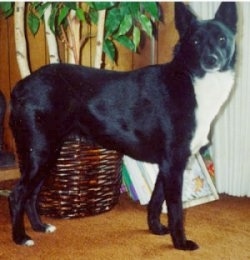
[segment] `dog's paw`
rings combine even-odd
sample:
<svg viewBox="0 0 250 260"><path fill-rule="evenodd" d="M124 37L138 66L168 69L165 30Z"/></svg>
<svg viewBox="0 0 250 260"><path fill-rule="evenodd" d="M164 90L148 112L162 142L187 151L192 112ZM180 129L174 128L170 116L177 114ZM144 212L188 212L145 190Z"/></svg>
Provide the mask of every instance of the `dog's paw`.
<svg viewBox="0 0 250 260"><path fill-rule="evenodd" d="M26 246L33 246L35 244L33 240L32 241L31 237L26 234L16 234L13 236L13 240L17 245Z"/></svg>
<svg viewBox="0 0 250 260"><path fill-rule="evenodd" d="M186 243L186 249L184 250L195 250L199 248L199 246L194 242L190 240L187 240Z"/></svg>
<svg viewBox="0 0 250 260"><path fill-rule="evenodd" d="M176 245L175 248L182 250L190 250L190 251L198 249L199 247L196 243L190 240L186 240L184 244L180 245Z"/></svg>
<svg viewBox="0 0 250 260"><path fill-rule="evenodd" d="M152 233L158 235L165 235L170 233L169 228L163 225L158 221L151 221L149 225L149 228Z"/></svg>
<svg viewBox="0 0 250 260"><path fill-rule="evenodd" d="M26 241L25 241L23 245L29 247L34 246L35 242L31 239L30 239Z"/></svg>
<svg viewBox="0 0 250 260"><path fill-rule="evenodd" d="M51 233L55 232L56 228L55 226L50 224L46 224L45 233Z"/></svg>

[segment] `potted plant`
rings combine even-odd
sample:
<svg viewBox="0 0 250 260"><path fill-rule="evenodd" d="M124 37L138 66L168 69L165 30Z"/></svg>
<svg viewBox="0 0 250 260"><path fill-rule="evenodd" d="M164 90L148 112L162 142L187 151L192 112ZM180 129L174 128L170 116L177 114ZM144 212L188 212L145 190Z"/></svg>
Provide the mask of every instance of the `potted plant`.
<svg viewBox="0 0 250 260"><path fill-rule="evenodd" d="M25 77L31 73L29 66L25 29L26 30L25 15L27 11L27 25L35 36L43 22L45 27L50 63L56 63L62 60L59 53L58 44L63 44L66 52L65 62L81 64L81 53L89 40L96 39L94 68L105 68L103 55L107 56L111 62L116 62L119 55L117 42L132 51L137 51L140 44L141 38L143 32L151 38L153 34L153 24L159 20L159 11L156 2L89 2L85 3L67 2L33 2L29 3L21 2L0 2L0 8L7 17L14 13L15 21L15 32L16 54L21 76ZM99 213L110 209L117 201L121 182L120 169L122 156L114 151L109 151L98 146L87 143L79 136L71 136L65 142L62 147L61 153L54 168L45 183L40 194L40 204L41 212L50 215L66 217L89 215ZM83 34L84 28L96 28L96 33L86 30ZM107 181L107 188L103 188Z"/></svg>

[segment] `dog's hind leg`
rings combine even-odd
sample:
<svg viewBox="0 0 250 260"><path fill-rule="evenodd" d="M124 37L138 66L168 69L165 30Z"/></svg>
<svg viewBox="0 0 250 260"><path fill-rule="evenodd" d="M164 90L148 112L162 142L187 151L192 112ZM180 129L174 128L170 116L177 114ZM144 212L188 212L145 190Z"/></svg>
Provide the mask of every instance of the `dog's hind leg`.
<svg viewBox="0 0 250 260"><path fill-rule="evenodd" d="M151 232L158 235L164 235L169 233L169 229L165 226L161 224L160 220L160 216L162 211L162 206L165 199L164 189L163 185L162 176L159 174L156 181L154 190L149 203L148 208L148 225Z"/></svg>
<svg viewBox="0 0 250 260"><path fill-rule="evenodd" d="M12 229L13 239L17 244L28 245L33 245L34 241L25 233L24 220L24 215L26 212L34 230L44 232L53 232L56 227L42 223L39 215L37 211L37 197L43 180L46 173L48 173L51 165L54 161L57 149L52 144L48 144L47 139L37 133L35 134L36 138L31 139L29 145L26 138L26 143L20 141L20 136L16 136L16 141L18 153L20 160L20 164L21 178L10 195L9 200L10 209L12 220Z"/></svg>
<svg viewBox="0 0 250 260"><path fill-rule="evenodd" d="M24 220L24 214L25 210L24 206L26 198L26 195L23 188L22 182L21 178L20 180L14 189L11 193L9 197L9 205L11 218L12 226L12 236L15 243L17 244L30 246L34 244L34 243L29 236L25 233Z"/></svg>
<svg viewBox="0 0 250 260"><path fill-rule="evenodd" d="M46 224L42 222L39 214L37 208L37 201L39 192L41 187L43 183L43 181L40 181L40 184L38 185L37 186L33 192L32 196L28 198L25 205L25 209L32 227L33 229L34 230L40 232L51 233L55 231L56 229L56 227L50 224Z"/></svg>
<svg viewBox="0 0 250 260"><path fill-rule="evenodd" d="M29 219L32 227L35 231L45 232L49 233L55 231L55 227L51 225L42 223L39 215L37 209L37 198L43 178L41 174L45 168L41 167L38 169L34 169L28 172L23 172L20 180L11 193L9 198L9 202L12 221L12 228L13 240L18 244L30 246L34 244L34 241L25 233L24 220L24 214L27 213Z"/></svg>

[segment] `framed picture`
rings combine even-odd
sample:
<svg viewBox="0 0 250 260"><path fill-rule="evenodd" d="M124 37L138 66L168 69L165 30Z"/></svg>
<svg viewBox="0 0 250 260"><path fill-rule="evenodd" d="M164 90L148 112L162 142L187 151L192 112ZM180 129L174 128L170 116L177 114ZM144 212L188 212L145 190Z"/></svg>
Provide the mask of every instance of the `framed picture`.
<svg viewBox="0 0 250 260"><path fill-rule="evenodd" d="M204 157L199 153L193 157L186 168L184 175L183 194L182 199L184 208L190 207L215 200L217 200L219 197L215 187L213 179L214 179L214 170L212 173L212 169L207 168L214 166Z"/></svg>
<svg viewBox="0 0 250 260"><path fill-rule="evenodd" d="M201 152L197 154L190 159L184 173L183 191L182 194L183 207L186 208L219 199L214 183L214 169L212 160L208 149L206 149ZM129 157L124 156L124 165L122 173L123 175L123 183L131 198L140 202L140 204L145 205L149 202L155 183L158 172L158 166L155 164L146 163L137 161ZM166 205L164 205L163 212L166 212Z"/></svg>

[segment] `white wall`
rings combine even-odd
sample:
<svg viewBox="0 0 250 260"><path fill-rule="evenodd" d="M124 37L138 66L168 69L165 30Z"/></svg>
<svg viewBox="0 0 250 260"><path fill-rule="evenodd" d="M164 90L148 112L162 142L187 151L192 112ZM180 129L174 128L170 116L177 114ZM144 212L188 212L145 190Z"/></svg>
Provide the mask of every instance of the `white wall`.
<svg viewBox="0 0 250 260"><path fill-rule="evenodd" d="M218 192L238 196L250 196L250 25L250 2L237 2L239 22L238 24L237 49L238 53L237 58L237 68L235 88L229 101L216 120L212 133L212 152L215 165L216 179L216 184ZM190 4L193 9L201 18L206 19L212 18L218 6L218 2L193 2Z"/></svg>

